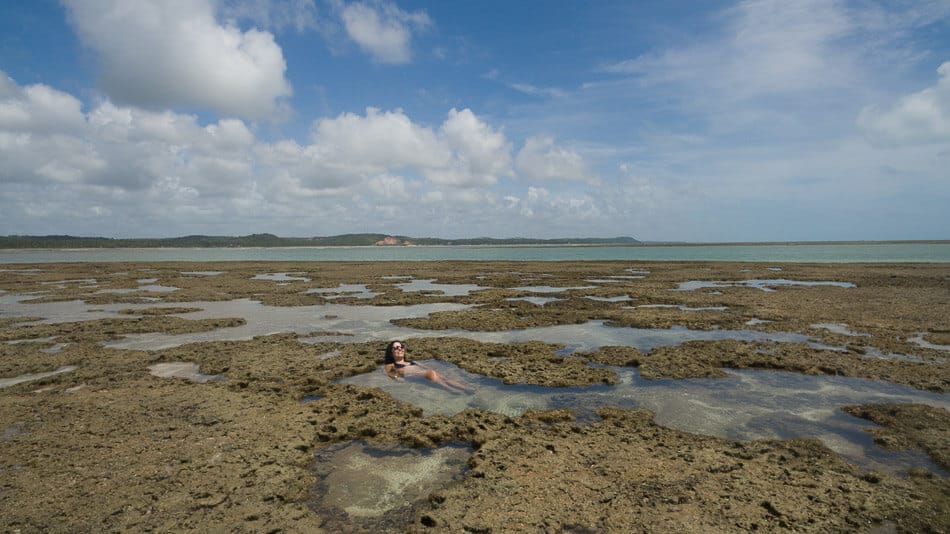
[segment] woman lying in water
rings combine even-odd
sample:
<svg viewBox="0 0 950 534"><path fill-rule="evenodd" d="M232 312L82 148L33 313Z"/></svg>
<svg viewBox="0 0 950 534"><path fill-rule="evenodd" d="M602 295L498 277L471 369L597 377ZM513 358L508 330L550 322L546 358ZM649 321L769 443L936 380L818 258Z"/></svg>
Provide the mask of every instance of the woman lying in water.
<svg viewBox="0 0 950 534"><path fill-rule="evenodd" d="M406 348L404 343L399 341L392 341L386 348L384 369L387 376L395 380L413 376L421 376L427 379L449 391L456 393L462 393L474 391L471 387L463 383L445 377L433 370L428 369L417 363L405 359Z"/></svg>

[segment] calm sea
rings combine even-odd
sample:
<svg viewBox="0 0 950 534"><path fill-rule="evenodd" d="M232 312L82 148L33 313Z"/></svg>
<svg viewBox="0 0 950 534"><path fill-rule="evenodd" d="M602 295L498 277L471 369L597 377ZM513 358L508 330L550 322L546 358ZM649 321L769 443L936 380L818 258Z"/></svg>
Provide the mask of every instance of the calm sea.
<svg viewBox="0 0 950 534"><path fill-rule="evenodd" d="M217 248L65 249L45 250L23 249L0 249L0 264L67 262L144 262L285 261L393 261L496 260L521 261L604 260L715 261L765 262L809 262L828 263L851 262L905 262L950 263L950 243L894 243L751 245L605 246L499 246L319 247Z"/></svg>

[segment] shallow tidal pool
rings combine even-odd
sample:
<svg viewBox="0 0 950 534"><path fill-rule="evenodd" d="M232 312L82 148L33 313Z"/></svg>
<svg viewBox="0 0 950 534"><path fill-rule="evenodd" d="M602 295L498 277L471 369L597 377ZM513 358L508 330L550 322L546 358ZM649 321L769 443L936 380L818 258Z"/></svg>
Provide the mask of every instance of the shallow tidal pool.
<svg viewBox="0 0 950 534"><path fill-rule="evenodd" d="M598 407L646 408L654 412L657 424L683 431L737 440L815 438L863 469L900 473L919 466L946 477L922 450L887 451L876 445L866 429L875 425L839 410L844 405L872 403L920 403L950 409L946 396L880 381L834 376L815 376L776 371L728 370L727 378L644 380L634 368L610 367L621 378L615 386L549 387L529 385L507 385L498 380L470 373L448 362L432 360L419 363L449 377L466 382L476 389L471 395L450 393L421 378L398 382L390 379L380 370L347 378L340 382L382 389L397 399L418 406L427 414L453 415L470 407L517 417L530 409L572 409L580 422L595 420Z"/></svg>

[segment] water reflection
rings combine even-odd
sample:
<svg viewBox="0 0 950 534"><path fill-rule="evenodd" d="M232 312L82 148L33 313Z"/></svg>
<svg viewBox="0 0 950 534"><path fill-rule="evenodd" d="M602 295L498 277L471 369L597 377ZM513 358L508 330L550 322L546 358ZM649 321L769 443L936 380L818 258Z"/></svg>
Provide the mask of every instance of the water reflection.
<svg viewBox="0 0 950 534"><path fill-rule="evenodd" d="M155 350L196 342L232 340L247 340L256 336L283 333L295 333L304 335L317 331L333 331L341 334L311 339L347 342L395 338L406 332L419 332L412 329L401 328L389 323L394 319L424 317L438 311L454 311L468 309L468 305L449 303L439 303L399 306L352 306L332 304L290 307L268 306L246 298L222 302L189 302L188 306L201 307L200 311L176 314L180 317L193 320L214 318L237 317L247 320L244 325L204 332L181 334L150 333L129 335L119 340L108 342L107 346L132 349Z"/></svg>
<svg viewBox="0 0 950 534"><path fill-rule="evenodd" d="M729 287L753 287L768 292L775 291L774 287L783 286L829 286L847 288L852 288L856 287L853 283L829 281L801 281L781 279L753 279L755 280L733 281L700 281L696 280L690 281L680 282L678 286L674 291L691 291L706 288Z"/></svg>
<svg viewBox="0 0 950 534"><path fill-rule="evenodd" d="M322 449L316 456L314 469L319 481L314 489L312 507L326 520L322 527L330 531L352 531L355 525L366 532L385 531L403 527L412 520L413 509L420 503L424 502L432 492L458 478L467 470L466 462L471 453L470 447L456 444L422 450L396 446L373 446L357 441Z"/></svg>
<svg viewBox="0 0 950 534"><path fill-rule="evenodd" d="M506 301L526 301L541 307L548 303L557 301L564 300L559 298L553 297L514 297L510 298L507 298Z"/></svg>
<svg viewBox="0 0 950 534"><path fill-rule="evenodd" d="M418 406L427 414L455 414L467 408L480 408L516 417L529 409L571 408L583 418L591 418L597 407L646 408L655 413L657 424L689 432L739 440L811 437L820 439L825 445L863 468L899 473L917 465L946 476L922 451L889 452L878 447L865 429L874 425L838 410L843 405L873 403L922 403L950 410L950 404L944 395L879 381L833 376L814 376L774 371L729 370L726 378L643 380L635 368L610 367L620 378L618 385L558 388L523 385L505 385L501 381L469 373L447 362L429 361L425 364L441 373L477 386L471 395L454 395L422 381L394 382L378 371L347 378L343 382L383 389L398 399Z"/></svg>
<svg viewBox="0 0 950 534"><path fill-rule="evenodd" d="M684 305L660 304L647 304L638 306L628 307L629 309L642 308L656 308L677 309L681 311L725 311L729 308L725 306L706 306L692 307Z"/></svg>
<svg viewBox="0 0 950 534"><path fill-rule="evenodd" d="M366 284L344 284L340 283L336 288L313 288L305 291L305 294L322 294L327 299L332 299L350 297L361 299L369 299L375 297L378 293L371 291Z"/></svg>
<svg viewBox="0 0 950 534"><path fill-rule="evenodd" d="M814 328L827 330L832 333L853 337L871 337L871 335L867 333L859 333L851 331L847 324L839 323L815 323L810 325L810 326Z"/></svg>
<svg viewBox="0 0 950 534"><path fill-rule="evenodd" d="M159 363L149 366L148 369L151 375L163 378L179 378L189 380L193 382L202 383L213 381L225 381L226 377L222 375L209 375L200 373L200 368L195 362L168 362L166 363Z"/></svg>
<svg viewBox="0 0 950 534"><path fill-rule="evenodd" d="M950 345L937 344L931 343L925 340L924 337L927 333L917 333L915 336L908 338L908 341L916 344L924 348L928 348L936 350L950 351Z"/></svg>
<svg viewBox="0 0 950 534"><path fill-rule="evenodd" d="M619 296L610 297L590 296L585 296L585 298L596 301L603 302L608 302L612 303L621 302L625 302L635 300L628 295L621 295Z"/></svg>
<svg viewBox="0 0 950 534"><path fill-rule="evenodd" d="M491 288L472 284L436 284L434 279L427 279L425 280L415 280L405 283L396 284L396 287L405 292L432 292L439 293L445 296L468 296L471 292Z"/></svg>
<svg viewBox="0 0 950 534"><path fill-rule="evenodd" d="M76 370L77 366L62 366L53 371L20 375L15 377L7 378L0 378L0 389L12 386L18 384L37 380L63 373L71 372Z"/></svg>
<svg viewBox="0 0 950 534"><path fill-rule="evenodd" d="M465 310L472 306L455 303L437 303L400 306L354 306L331 304L291 307L269 306L247 299L218 302L194 302L170 304L118 304L90 307L80 301L28 304L21 301L30 297L1 295L0 303L10 303L0 311L0 316L23 316L34 315L44 317L39 323L51 323L117 317L135 317L135 315L119 314L120 310L183 306L202 308L198 311L172 315L191 320L234 317L244 318L247 324L204 332L180 334L148 333L127 335L121 339L105 343L110 347L147 350L158 350L195 342L246 340L261 335L285 333L335 332L339 335L316 335L303 338L303 342L354 342L393 339L452 336L486 342L505 343L540 340L566 346L567 352L596 350L603 346L631 346L647 353L655 347L677 345L687 341L733 339L746 341L805 342L821 347L804 334L745 330L694 330L677 326L665 329L649 329L609 326L602 320L578 324L557 325L496 332L484 332L453 329L441 330L421 330L394 325L391 321L402 318L424 317L436 312Z"/></svg>
<svg viewBox="0 0 950 534"><path fill-rule="evenodd" d="M560 293L571 290L593 289L597 286L585 286L563 287L559 287L539 285L540 286L523 286L512 288L513 290L530 292L535 293Z"/></svg>
<svg viewBox="0 0 950 534"><path fill-rule="evenodd" d="M301 276L295 276L303 273L292 273L284 272L282 273L268 273L255 275L252 279L259 280L267 280L283 282L298 281L310 282L309 278Z"/></svg>

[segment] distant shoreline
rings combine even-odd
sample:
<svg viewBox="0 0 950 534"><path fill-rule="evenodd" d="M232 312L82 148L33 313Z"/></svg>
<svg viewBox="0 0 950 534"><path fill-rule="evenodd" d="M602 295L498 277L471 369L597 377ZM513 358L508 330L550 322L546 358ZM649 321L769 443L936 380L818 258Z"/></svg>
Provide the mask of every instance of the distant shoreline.
<svg viewBox="0 0 950 534"><path fill-rule="evenodd" d="M635 248L658 247L711 247L766 246L883 245L901 244L950 244L950 240L906 240L786 241L692 242L640 241L630 237L604 238L564 238L542 239L516 238L476 238L464 239L414 238L402 236L387 236L380 234L351 234L327 237L297 238L284 238L266 234L237 237L215 236L192 236L172 238L117 238L58 236L0 236L0 250L90 250L113 249L198 249L358 247L379 248L428 247L627 247Z"/></svg>

